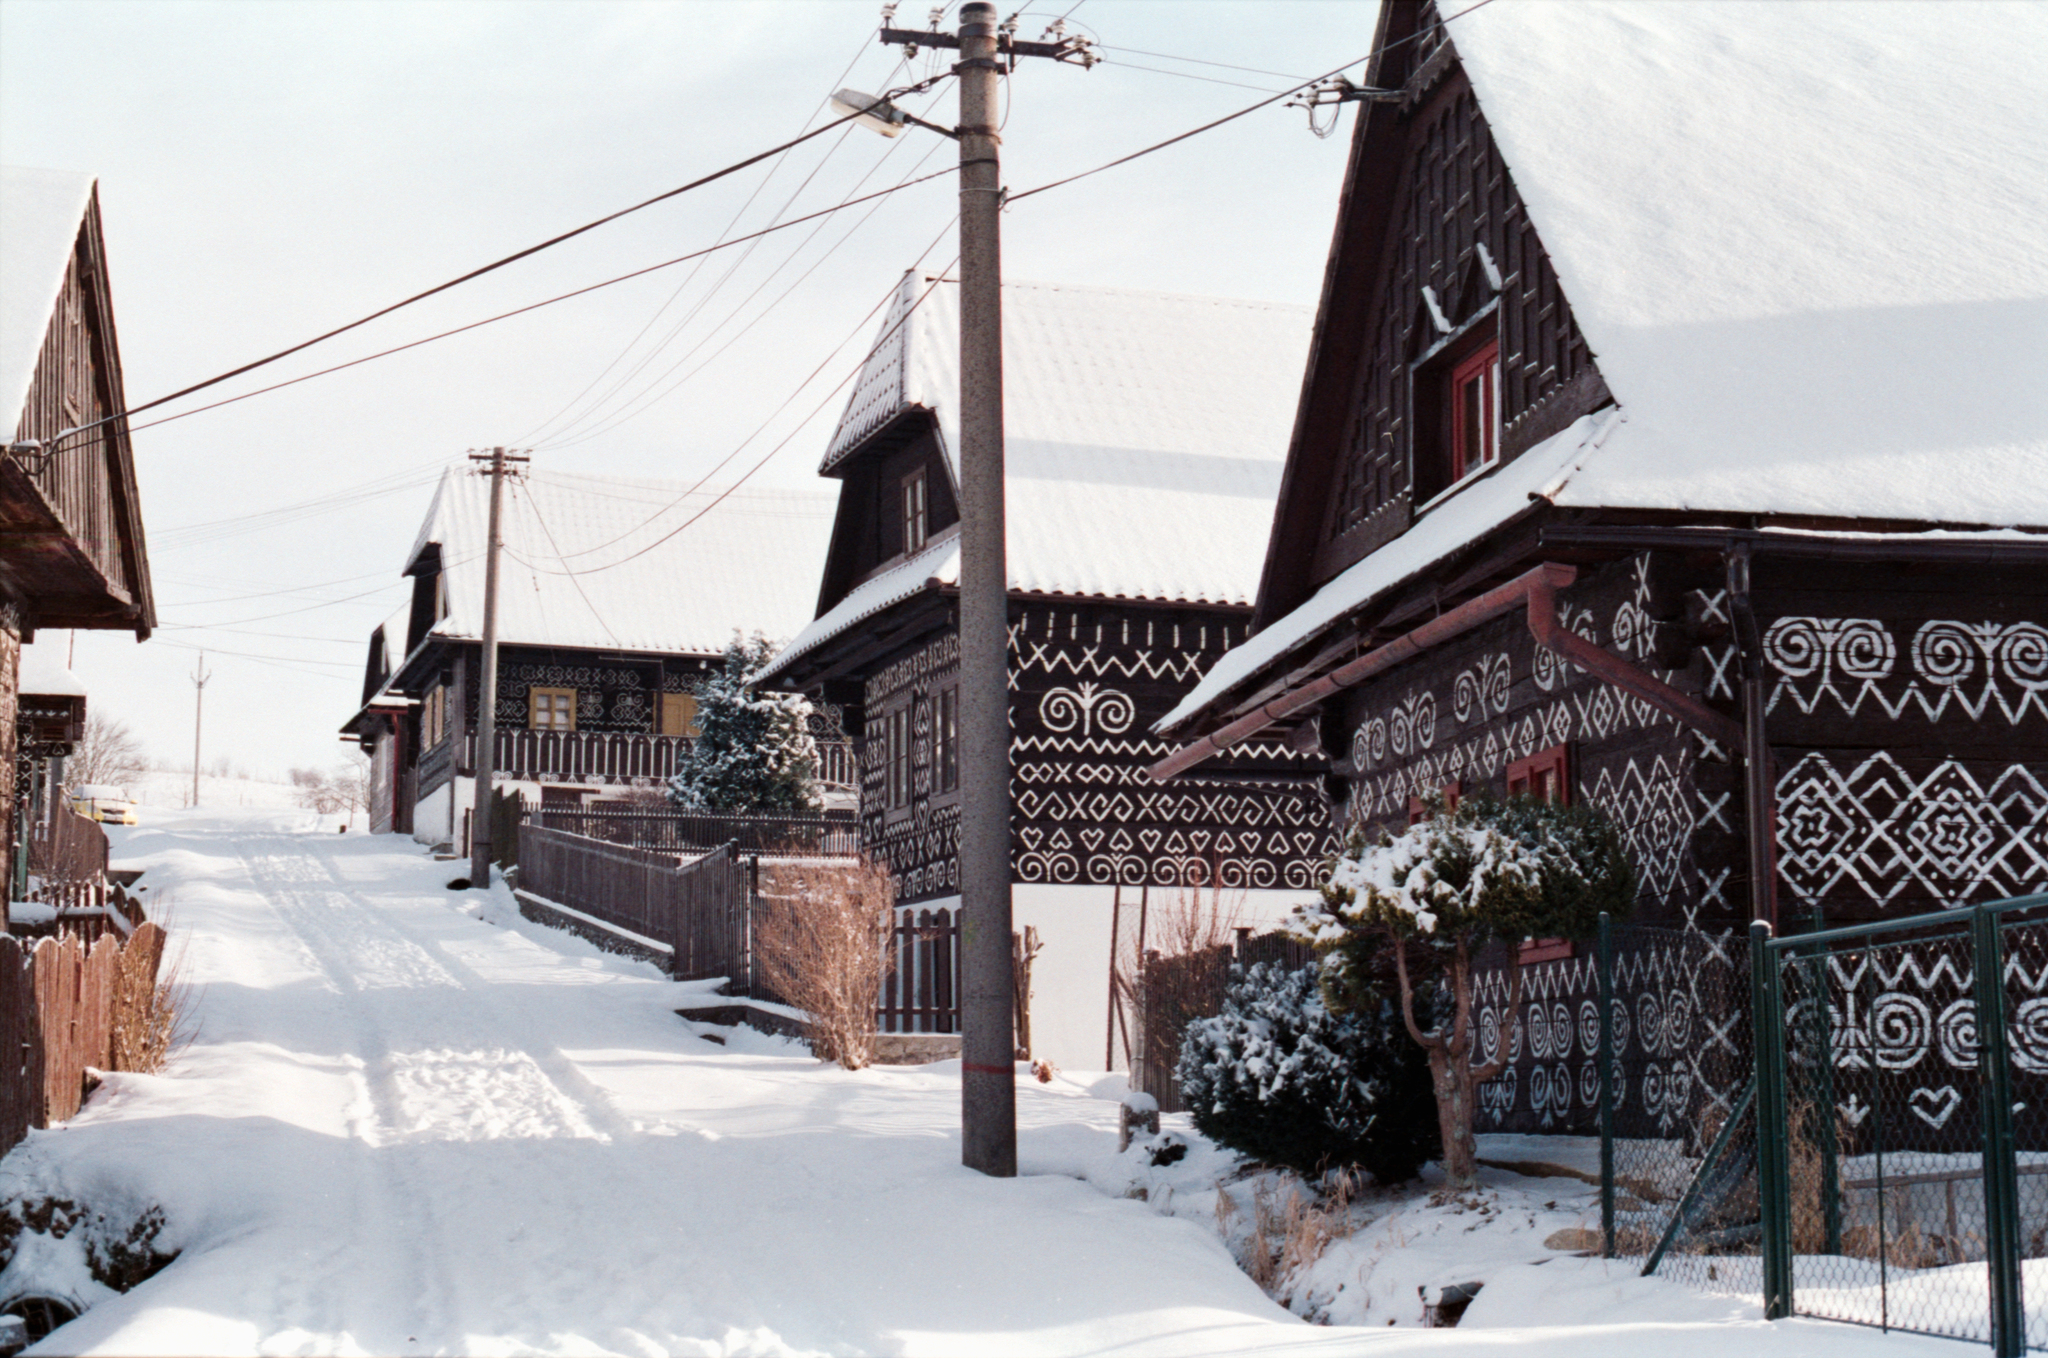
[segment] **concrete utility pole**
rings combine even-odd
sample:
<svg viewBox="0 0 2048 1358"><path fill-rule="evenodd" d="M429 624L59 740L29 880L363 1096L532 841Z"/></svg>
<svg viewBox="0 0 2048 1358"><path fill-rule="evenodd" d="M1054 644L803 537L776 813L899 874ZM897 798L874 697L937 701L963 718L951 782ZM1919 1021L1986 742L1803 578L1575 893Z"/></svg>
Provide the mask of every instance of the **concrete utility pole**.
<svg viewBox="0 0 2048 1358"><path fill-rule="evenodd" d="M960 174L959 277L961 543L960 630L962 802L959 845L962 908L963 1164L1004 1178L1016 1174L1007 656L1007 599L1000 231L1002 192L999 158L996 6L983 0L970 0L960 10L959 121Z"/></svg>
<svg viewBox="0 0 2048 1358"><path fill-rule="evenodd" d="M200 804L201 737L203 724L203 690L211 675L204 670L204 653L201 649L192 678L195 685L195 716L194 765L191 798L191 806L197 808Z"/></svg>
<svg viewBox="0 0 2048 1358"><path fill-rule="evenodd" d="M958 49L960 180L959 270L961 561L959 606L961 794L959 848L962 930L962 1156L964 1165L1001 1178L1016 1174L1015 1028L1010 861L1010 788L1000 223L1003 201L997 128L1000 77L1017 56L1039 56L1091 65L1095 58L1079 40L1021 43L999 26L995 4L968 0L956 35L882 28L883 43Z"/></svg>
<svg viewBox="0 0 2048 1358"><path fill-rule="evenodd" d="M471 461L488 464L491 487L488 528L478 727L476 731L473 806L471 814L471 867L469 881L478 889L489 888L492 853L492 787L495 769L495 709L497 689L497 611L499 566L502 544L502 508L503 488L508 463L524 463L530 459L495 446L488 454L471 453Z"/></svg>

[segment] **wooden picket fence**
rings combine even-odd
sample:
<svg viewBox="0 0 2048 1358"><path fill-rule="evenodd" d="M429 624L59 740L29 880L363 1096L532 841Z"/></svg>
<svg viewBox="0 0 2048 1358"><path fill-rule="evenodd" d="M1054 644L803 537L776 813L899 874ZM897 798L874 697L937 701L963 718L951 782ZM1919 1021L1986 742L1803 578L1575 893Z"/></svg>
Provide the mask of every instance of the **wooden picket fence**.
<svg viewBox="0 0 2048 1358"><path fill-rule="evenodd" d="M892 964L885 973L877 1026L879 1031L903 1033L959 1033L960 928L957 911L900 909L889 941Z"/></svg>
<svg viewBox="0 0 2048 1358"><path fill-rule="evenodd" d="M21 1141L31 1127L46 1127L74 1116L83 1101L86 1068L123 1069L132 1063L131 1035L142 1032L157 985L165 941L160 925L142 923L124 943L117 934L105 933L89 946L75 933L43 939L27 950L14 937L0 935L0 1153Z"/></svg>

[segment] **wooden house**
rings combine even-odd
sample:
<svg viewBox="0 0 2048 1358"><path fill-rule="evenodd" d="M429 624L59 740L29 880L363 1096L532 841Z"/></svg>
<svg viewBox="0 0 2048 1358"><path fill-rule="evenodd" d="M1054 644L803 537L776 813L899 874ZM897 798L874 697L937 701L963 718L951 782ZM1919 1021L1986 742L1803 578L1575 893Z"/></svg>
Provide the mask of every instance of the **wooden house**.
<svg viewBox="0 0 2048 1358"><path fill-rule="evenodd" d="M125 406L97 188L91 175L10 167L0 172L0 398L10 439L0 463L0 840L12 865L16 858L22 739L17 685L21 646L43 628L131 630L145 640L156 623L132 454L125 419L113 419ZM27 734L32 746L46 734L39 728Z"/></svg>
<svg viewBox="0 0 2048 1358"><path fill-rule="evenodd" d="M2018 41L2048 56L2048 26L2030 18L1987 34L1953 9L1497 4L1445 21L1434 3L1382 7L1324 286L1250 642L1226 655L1158 728L1184 745L1154 769L1168 788L1240 739L1286 731L1323 753L1337 821L1400 829L1426 794L1526 790L1597 804L1620 826L1642 877L1637 920L1673 929L1681 962L1637 976L1627 1112L1654 1136L1692 1127L1732 1090L1742 931L1754 917L1785 931L1921 912L2048 889L2048 390L2048 267L2036 226L2048 209L2040 102L1981 46ZM1539 1129L1579 1116L1597 1088L1580 1014L1592 975L1568 944L1537 941L1523 1013L1484 1012L1481 1031L1517 1050L1519 1062L1483 1093L1482 1126ZM1921 980L1900 974L1901 1013L1929 1014ZM1927 1095L1964 1076L1928 1062Z"/></svg>
<svg viewBox="0 0 2048 1358"><path fill-rule="evenodd" d="M1327 843L1326 818L1298 759L1271 741L1245 748L1200 780L1162 790L1142 770L1170 748L1145 732L1244 636L1309 323L1305 308L1104 289L1004 284L1006 485L1011 611L1013 920L1041 933L1030 1019L1034 1051L1062 1065L1096 1069L1105 1055L1113 925L1120 902L1215 883L1267 915L1300 898ZM767 669L762 683L808 692L843 709L860 747L862 844L894 869L906 911L958 909L958 666L957 283L913 273L904 279L821 466L843 485L815 618Z"/></svg>
<svg viewBox="0 0 2048 1358"><path fill-rule="evenodd" d="M738 633L788 637L807 617L831 522L831 495L816 490L707 487L536 470L520 474L505 490L499 602L495 785L517 788L530 803L578 805L591 798L659 788L696 732L696 691ZM412 599L370 639L360 708L343 728L372 761L372 827L466 851L478 715L489 480L464 466L446 473L405 563ZM822 708L814 717L823 781L851 798L849 757L832 713Z"/></svg>

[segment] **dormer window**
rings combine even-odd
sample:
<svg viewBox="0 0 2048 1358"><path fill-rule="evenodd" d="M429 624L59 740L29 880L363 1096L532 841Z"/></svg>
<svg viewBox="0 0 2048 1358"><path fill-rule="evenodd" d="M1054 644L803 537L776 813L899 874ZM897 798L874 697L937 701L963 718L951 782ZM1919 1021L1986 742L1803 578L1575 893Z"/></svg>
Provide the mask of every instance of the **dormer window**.
<svg viewBox="0 0 2048 1358"><path fill-rule="evenodd" d="M1497 338L1453 366L1449 381L1451 480L1454 484L1468 474L1496 461L1499 453L1499 346Z"/></svg>
<svg viewBox="0 0 2048 1358"><path fill-rule="evenodd" d="M925 469L919 469L904 478L901 484L903 516L903 551L906 556L920 550L925 546L929 536L929 504Z"/></svg>

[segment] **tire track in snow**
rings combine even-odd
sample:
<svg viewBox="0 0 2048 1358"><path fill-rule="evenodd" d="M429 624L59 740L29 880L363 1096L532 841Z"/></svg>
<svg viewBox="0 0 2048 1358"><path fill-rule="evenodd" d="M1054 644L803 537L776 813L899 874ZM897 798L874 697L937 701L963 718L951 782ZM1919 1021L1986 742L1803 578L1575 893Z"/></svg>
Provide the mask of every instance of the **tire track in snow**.
<svg viewBox="0 0 2048 1358"><path fill-rule="evenodd" d="M287 856L302 857L299 846L282 839L274 841L281 850L255 858L253 842L238 849L246 873L280 920L300 941L335 989L335 1007L354 1034L355 1055L364 1063L358 1079L365 1115L351 1115L352 1130L363 1148L351 1157L358 1191L350 1196L360 1228L351 1242L358 1259L381 1275L370 1290L372 1296L412 1298L406 1310L428 1334L449 1329L451 1281L439 1259L450 1244L431 1198L401 1158L384 1153L402 1119L387 1075L391 1050L383 1027L360 1000L365 988L348 965L349 951L332 930L333 902L306 900L308 888L330 898L333 893L286 870ZM359 1328L362 1318L345 1310L323 1328L343 1335ZM351 1274L343 1282L354 1285L359 1279Z"/></svg>

